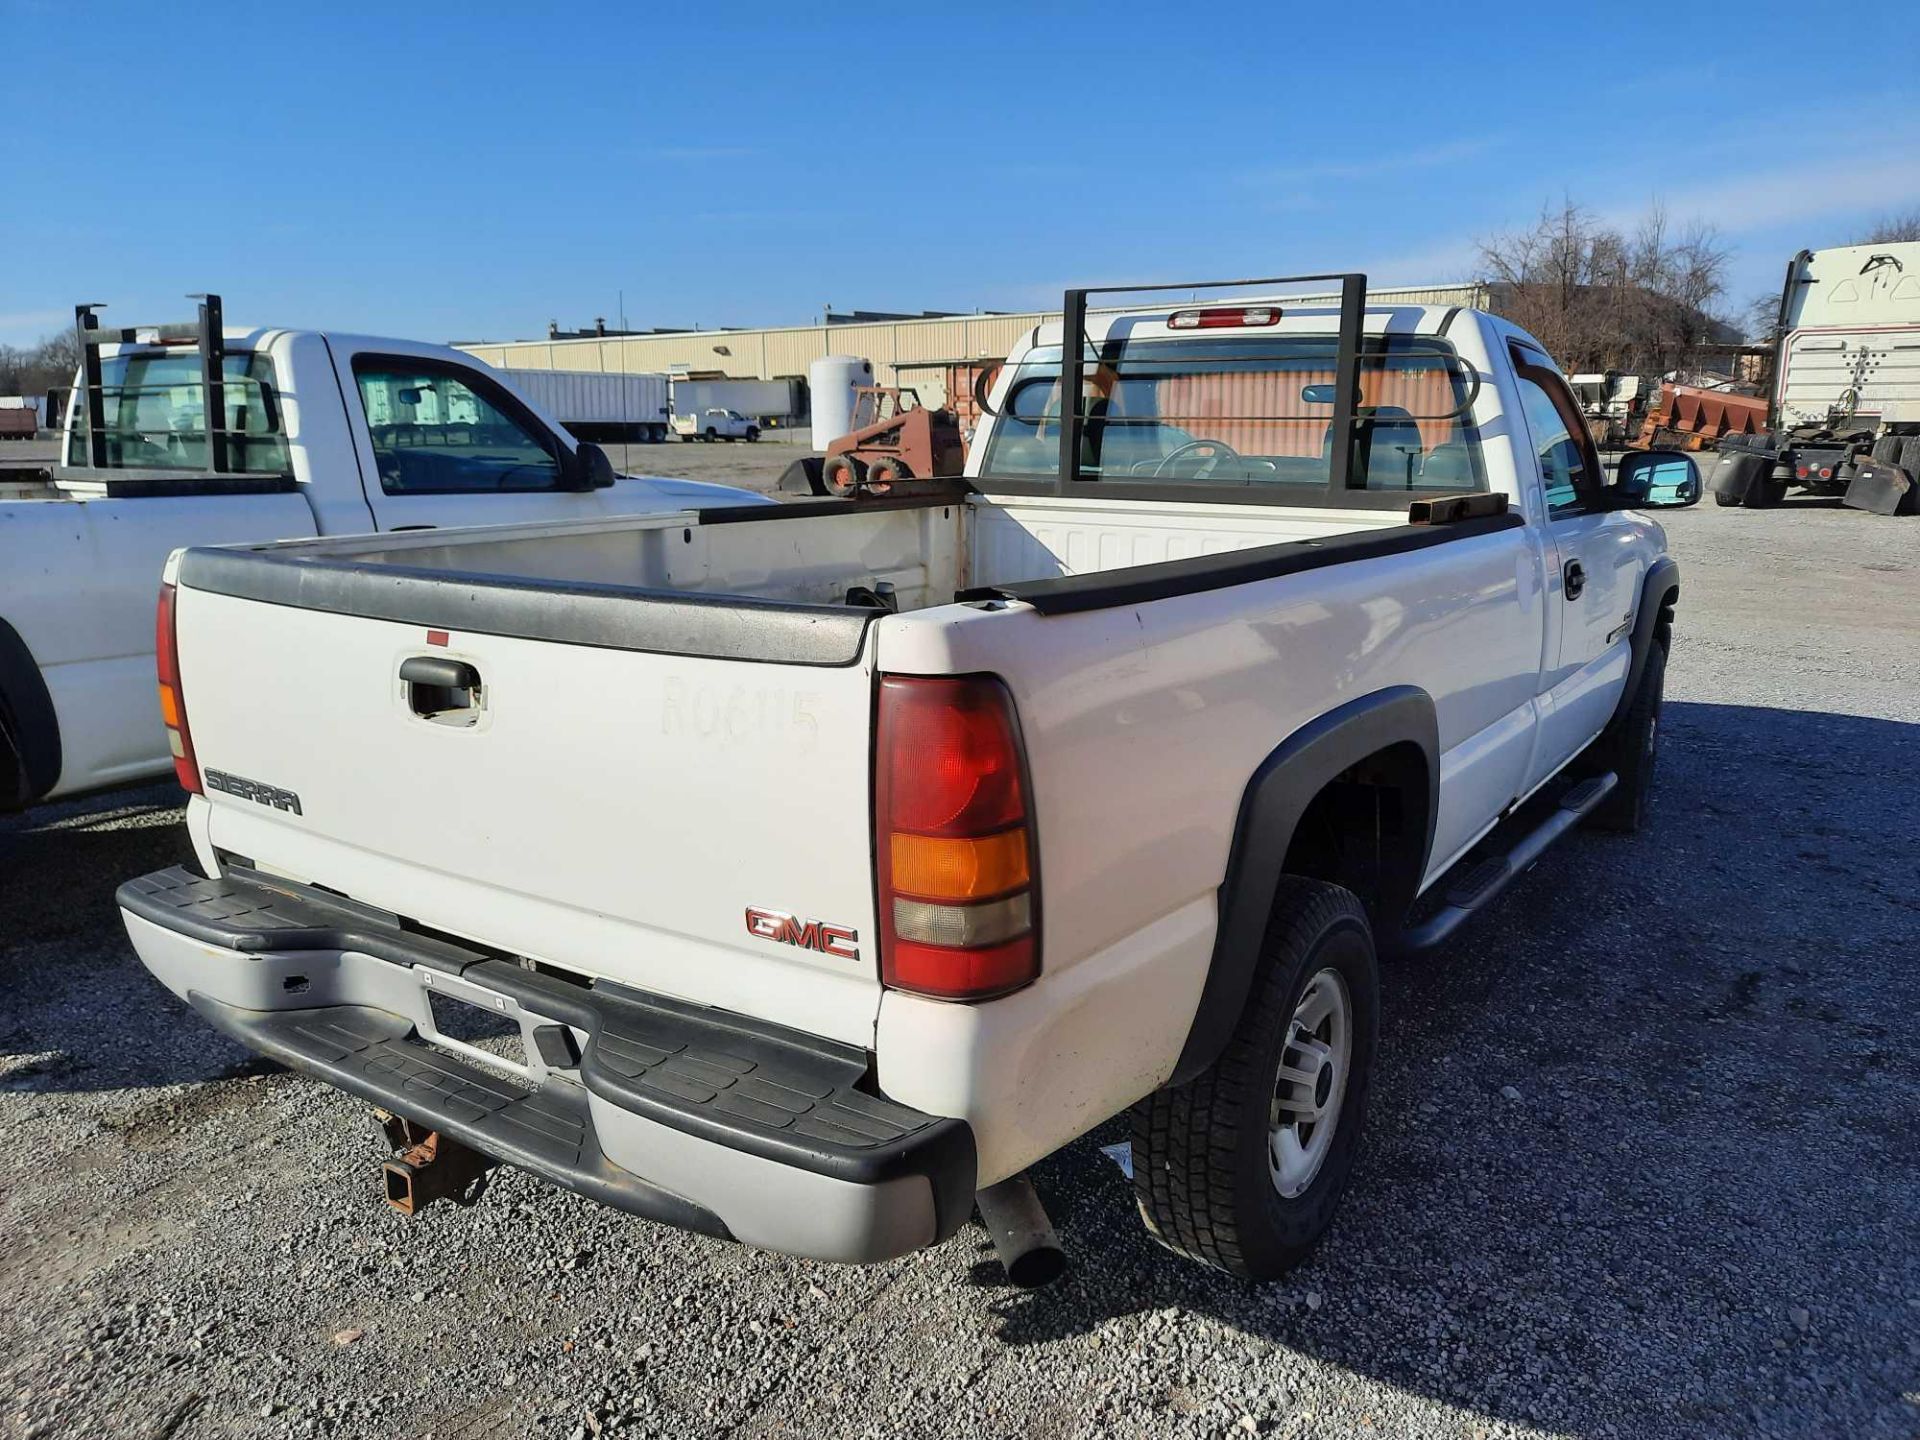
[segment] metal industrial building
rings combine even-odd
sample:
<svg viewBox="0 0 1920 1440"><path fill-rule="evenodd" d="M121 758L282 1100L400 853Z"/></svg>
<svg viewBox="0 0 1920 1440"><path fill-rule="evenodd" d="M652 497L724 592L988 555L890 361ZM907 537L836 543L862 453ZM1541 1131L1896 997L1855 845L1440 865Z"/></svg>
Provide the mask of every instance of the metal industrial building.
<svg viewBox="0 0 1920 1440"><path fill-rule="evenodd" d="M874 362L877 383L913 385L928 405L945 402L943 370L913 368L914 361L930 365L1004 358L1022 335L1059 312L1034 311L871 320L833 316L828 323L813 326L577 335L525 341L460 343L457 347L497 367L641 373L658 372L697 378L780 379L807 376L810 362L831 354L859 356ZM1369 303L1486 306L1489 289L1477 284L1370 289ZM1334 302L1337 294L1292 296L1292 303Z"/></svg>

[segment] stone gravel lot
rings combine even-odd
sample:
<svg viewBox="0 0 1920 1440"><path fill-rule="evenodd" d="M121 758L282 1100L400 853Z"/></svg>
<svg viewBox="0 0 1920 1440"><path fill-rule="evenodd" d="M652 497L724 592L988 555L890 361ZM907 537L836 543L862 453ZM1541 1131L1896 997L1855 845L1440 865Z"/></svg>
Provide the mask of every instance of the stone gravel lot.
<svg viewBox="0 0 1920 1440"><path fill-rule="evenodd" d="M402 1219L378 1201L375 1126L356 1101L252 1060L167 997L131 956L110 899L117 881L188 857L176 794L167 786L0 820L0 1428L4 1436L1127 1436L1915 1436L1920 1430L1920 673L1920 524L1801 503L1767 513L1706 508L1670 520L1683 580L1655 824L1636 840L1580 835L1559 848L1443 953L1388 969L1380 1078L1353 1190L1327 1244L1287 1282L1259 1289L1190 1267L1145 1239L1120 1172L1098 1147L1125 1137L1112 1123L1036 1169L1074 1267L1051 1291L1009 1290L977 1225L934 1251L866 1271L800 1263L649 1226L502 1171L480 1206ZM671 446L640 452L635 466L728 479L777 475L786 447Z"/></svg>

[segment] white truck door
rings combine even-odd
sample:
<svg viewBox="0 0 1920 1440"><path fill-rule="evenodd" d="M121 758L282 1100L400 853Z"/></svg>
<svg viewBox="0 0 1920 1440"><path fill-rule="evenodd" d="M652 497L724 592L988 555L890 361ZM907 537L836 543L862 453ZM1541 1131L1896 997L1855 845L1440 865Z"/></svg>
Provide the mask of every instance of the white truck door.
<svg viewBox="0 0 1920 1440"><path fill-rule="evenodd" d="M579 491L566 488L568 446L518 396L480 369L433 353L415 353L396 341L390 350L334 346L334 364L355 425L358 452L368 498L379 530L502 524L561 518L588 519L611 513L605 490Z"/></svg>
<svg viewBox="0 0 1920 1440"><path fill-rule="evenodd" d="M1513 354L1526 431L1545 497L1552 564L1546 577L1549 635L1542 684L1540 731L1528 788L1550 775L1600 732L1612 714L1629 666L1631 623L1645 561L1605 503L1602 466L1570 389L1542 355L1516 344Z"/></svg>

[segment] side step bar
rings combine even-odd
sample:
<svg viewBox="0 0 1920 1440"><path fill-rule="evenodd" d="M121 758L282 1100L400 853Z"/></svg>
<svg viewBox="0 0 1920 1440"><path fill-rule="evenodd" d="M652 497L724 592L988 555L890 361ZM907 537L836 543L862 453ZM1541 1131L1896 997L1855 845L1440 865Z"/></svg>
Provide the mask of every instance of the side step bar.
<svg viewBox="0 0 1920 1440"><path fill-rule="evenodd" d="M1488 855L1467 866L1447 887L1441 909L1403 934L1402 945L1408 951L1427 949L1446 940L1475 913L1490 903L1515 879L1531 867L1547 849L1593 811L1618 784L1618 776L1609 772L1575 783L1537 826L1518 837L1506 852Z"/></svg>

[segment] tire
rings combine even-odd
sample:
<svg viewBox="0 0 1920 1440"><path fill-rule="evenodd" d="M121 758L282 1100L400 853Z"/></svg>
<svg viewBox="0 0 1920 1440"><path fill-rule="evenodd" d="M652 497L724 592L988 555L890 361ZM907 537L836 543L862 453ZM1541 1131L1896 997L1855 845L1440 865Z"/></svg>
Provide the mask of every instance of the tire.
<svg viewBox="0 0 1920 1440"><path fill-rule="evenodd" d="M758 427L750 426L745 433L745 440L749 443L756 443L760 437L760 431Z"/></svg>
<svg viewBox="0 0 1920 1440"><path fill-rule="evenodd" d="M875 460L868 465L867 477L869 485L876 488L896 482L913 479L912 470L898 457L887 456Z"/></svg>
<svg viewBox="0 0 1920 1440"><path fill-rule="evenodd" d="M705 443L714 443L717 438L717 430L709 426L705 431L703 438Z"/></svg>
<svg viewBox="0 0 1920 1440"><path fill-rule="evenodd" d="M828 456L821 466L821 478L828 492L839 497L853 494L861 478L862 473L857 461L847 454L842 453Z"/></svg>
<svg viewBox="0 0 1920 1440"><path fill-rule="evenodd" d="M1135 1197L1150 1233L1176 1252L1233 1275L1258 1280L1277 1278L1306 1257L1331 1223L1349 1178L1362 1127L1378 1031L1378 968L1370 926L1358 898L1341 886L1301 877L1283 875L1244 1011L1218 1059L1195 1079L1148 1096L1131 1110ZM1276 1161L1269 1123L1283 1112L1278 1094L1283 1053L1300 1069L1312 1056L1292 1039L1296 1015L1333 994L1345 1003L1346 1065L1328 1081L1289 1087L1297 1102L1326 1106L1329 1115L1307 1133L1301 1120L1287 1127L1309 1152L1320 1125L1332 1124L1310 1171L1295 1166L1291 1178L1301 1186L1283 1195L1283 1162Z"/></svg>
<svg viewBox="0 0 1920 1440"><path fill-rule="evenodd" d="M1873 462L1906 468L1901 462L1901 456L1907 437L1892 435L1886 435L1875 441L1870 449L1870 457Z"/></svg>
<svg viewBox="0 0 1920 1440"><path fill-rule="evenodd" d="M1892 462L1907 473L1910 478L1920 483L1920 435L1901 437L1898 458Z"/></svg>
<svg viewBox="0 0 1920 1440"><path fill-rule="evenodd" d="M1635 834L1646 825L1652 801L1652 788L1658 753L1659 723L1667 655L1666 643L1654 638L1635 695L1624 717L1595 743L1593 755L1595 771L1611 770L1619 778L1616 787L1587 819L1594 828L1618 834Z"/></svg>

